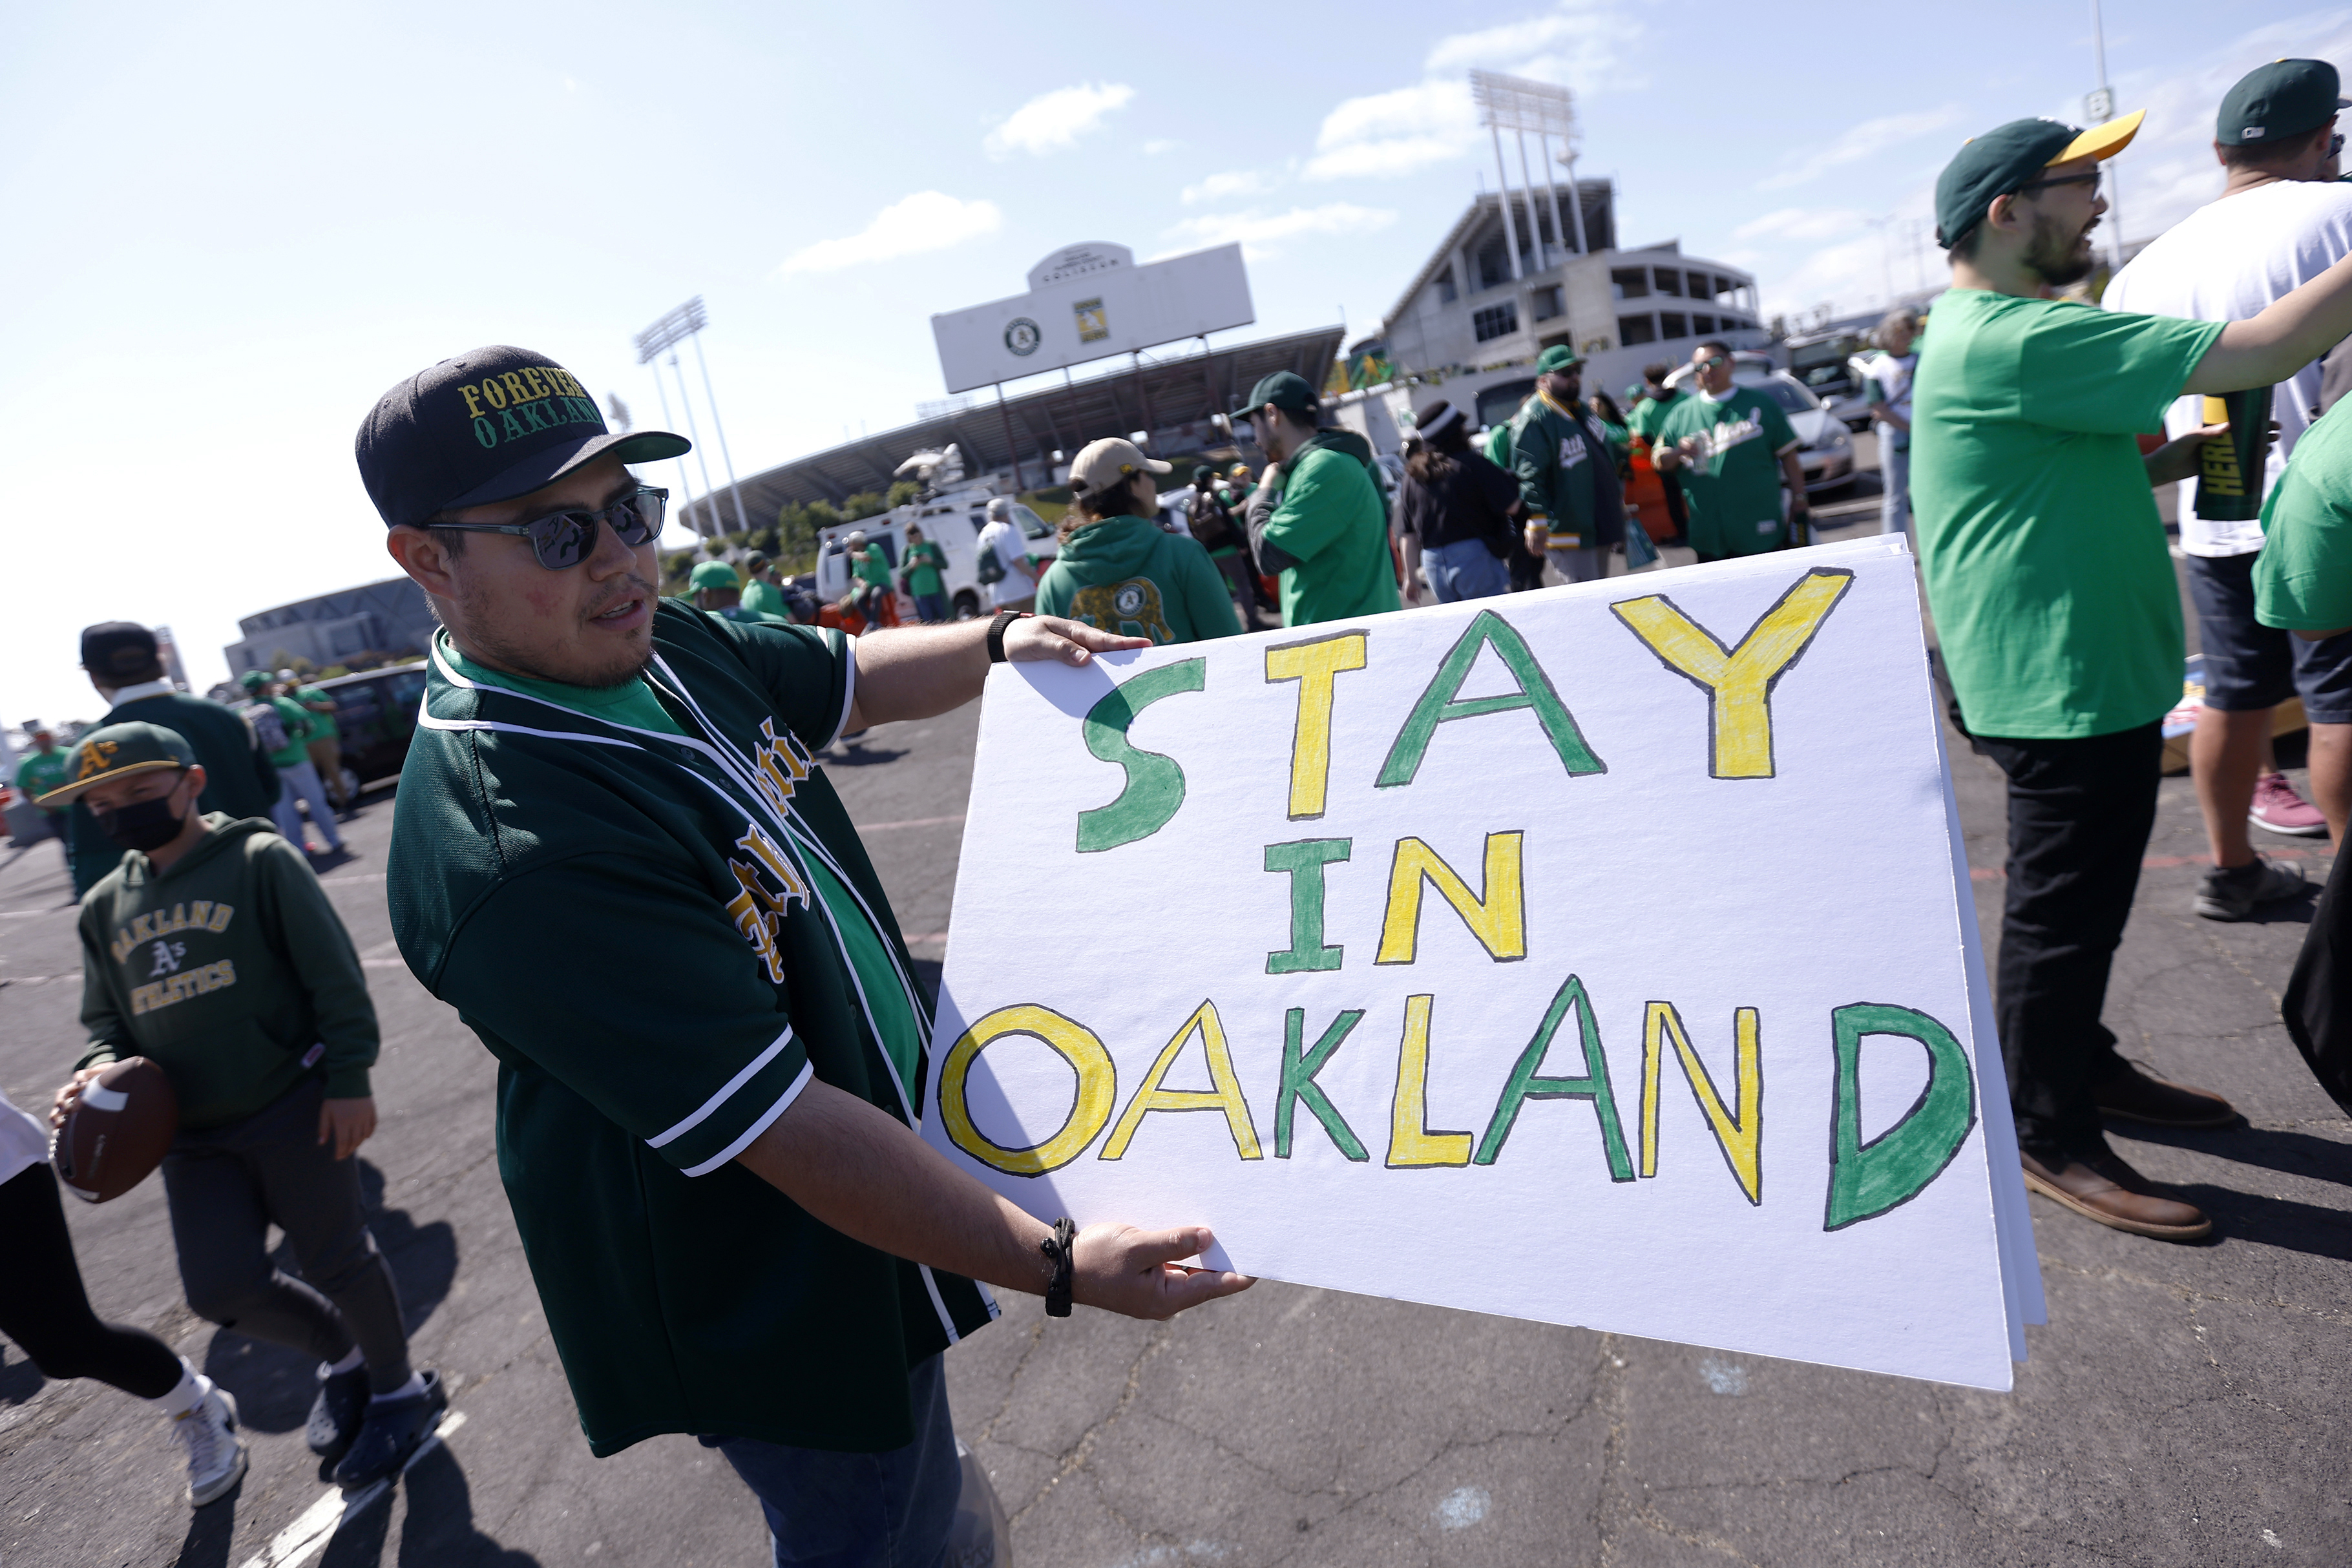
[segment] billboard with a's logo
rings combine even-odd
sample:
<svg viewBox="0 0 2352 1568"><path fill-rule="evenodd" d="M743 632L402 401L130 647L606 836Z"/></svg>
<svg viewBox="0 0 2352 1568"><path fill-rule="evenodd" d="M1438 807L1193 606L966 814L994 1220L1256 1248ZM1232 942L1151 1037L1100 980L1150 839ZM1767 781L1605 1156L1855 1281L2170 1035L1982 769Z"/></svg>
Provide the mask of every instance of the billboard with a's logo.
<svg viewBox="0 0 2352 1568"><path fill-rule="evenodd" d="M1096 242L1063 247L1029 272L1026 293L931 318L947 390L953 393L1255 322L1254 311L1240 246L1228 245L1139 265L1125 246Z"/></svg>

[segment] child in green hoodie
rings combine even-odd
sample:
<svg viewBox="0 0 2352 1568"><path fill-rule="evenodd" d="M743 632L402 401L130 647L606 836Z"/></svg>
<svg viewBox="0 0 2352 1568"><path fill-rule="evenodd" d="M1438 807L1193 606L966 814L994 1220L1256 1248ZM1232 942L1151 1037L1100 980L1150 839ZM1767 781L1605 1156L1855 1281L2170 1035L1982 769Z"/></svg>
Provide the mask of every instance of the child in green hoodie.
<svg viewBox="0 0 2352 1568"><path fill-rule="evenodd" d="M1079 620L1105 632L1149 637L1157 645L1239 634L1242 628L1224 578L1198 539L1162 531L1154 520L1158 495L1152 475L1171 473L1171 465L1149 459L1129 442L1108 437L1088 444L1071 465L1073 508L1061 531L1060 552L1040 579L1035 612Z"/></svg>
<svg viewBox="0 0 2352 1568"><path fill-rule="evenodd" d="M206 777L183 736L136 720L92 730L74 750L67 785L44 799L85 799L100 828L128 852L83 898L79 918L88 1043L51 1115L58 1124L105 1065L136 1053L160 1065L176 1091L179 1129L162 1168L180 1269L191 1309L215 1323L319 1358L320 1385L307 1434L312 1450L337 1459L336 1480L355 1489L394 1473L431 1432L446 1403L436 1374L412 1370L394 1281L367 1229L353 1154L376 1125L367 1071L379 1049L376 1019L353 945L301 852L263 821L194 810ZM290 1239L304 1279L297 1281L271 1266L265 1243L273 1221Z"/></svg>

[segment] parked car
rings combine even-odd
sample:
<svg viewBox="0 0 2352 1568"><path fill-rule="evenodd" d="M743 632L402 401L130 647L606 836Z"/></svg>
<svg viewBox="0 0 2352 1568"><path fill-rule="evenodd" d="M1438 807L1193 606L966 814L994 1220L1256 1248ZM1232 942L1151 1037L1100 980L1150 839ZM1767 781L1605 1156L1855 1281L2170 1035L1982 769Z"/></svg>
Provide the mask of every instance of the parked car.
<svg viewBox="0 0 2352 1568"><path fill-rule="evenodd" d="M1871 421L1862 377L1858 372L1858 359L1871 351L1868 339L1851 330L1790 339L1784 345L1790 358L1789 373L1826 405L1832 414L1853 430L1864 429Z"/></svg>
<svg viewBox="0 0 2352 1568"><path fill-rule="evenodd" d="M390 667L328 679L316 684L334 701L347 789L355 792L372 783L399 775L417 723L426 683L425 667L421 664Z"/></svg>
<svg viewBox="0 0 2352 1568"><path fill-rule="evenodd" d="M1852 439L1846 426L1822 400L1788 372L1778 369L1765 353L1739 350L1733 354L1733 384L1763 392L1780 405L1801 444L1799 455L1809 496L1852 486L1856 476ZM1686 391L1693 371L1686 363L1669 375L1666 385Z"/></svg>

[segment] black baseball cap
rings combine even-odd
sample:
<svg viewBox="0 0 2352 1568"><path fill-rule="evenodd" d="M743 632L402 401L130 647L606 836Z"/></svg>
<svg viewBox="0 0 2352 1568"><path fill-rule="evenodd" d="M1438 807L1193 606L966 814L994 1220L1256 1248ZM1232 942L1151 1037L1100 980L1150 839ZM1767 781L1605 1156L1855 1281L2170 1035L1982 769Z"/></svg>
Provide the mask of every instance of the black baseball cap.
<svg viewBox="0 0 2352 1568"><path fill-rule="evenodd" d="M1265 376L1256 382L1246 402L1234 412L1234 418L1247 417L1267 404L1296 413L1316 413L1319 407L1319 402L1312 386L1302 377L1292 371L1281 371Z"/></svg>
<svg viewBox="0 0 2352 1568"><path fill-rule="evenodd" d="M570 372L546 356L508 345L492 345L442 361L405 380L383 394L359 428L354 451L364 485L387 526L420 525L441 512L522 497L607 452L627 463L659 461L691 450L686 438L656 430L617 434L608 431L594 399Z"/></svg>
<svg viewBox="0 0 2352 1568"><path fill-rule="evenodd" d="M2086 156L2104 161L2123 151L2136 135L2147 111L2138 110L2084 131L2053 120L2036 118L2013 120L1967 141L1938 176L1935 194L1937 245L1948 249L1960 242L1981 223L1991 202L2001 195L2017 193L2049 166Z"/></svg>
<svg viewBox="0 0 2352 1568"><path fill-rule="evenodd" d="M152 631L134 622L118 622L94 624L84 629L80 635L80 665L94 676L124 676L143 674L158 664L158 643Z"/></svg>
<svg viewBox="0 0 2352 1568"><path fill-rule="evenodd" d="M2334 65L2316 59L2286 58L2260 67L2237 82L2223 98L2217 116L2216 141L2224 145L2248 145L2273 141L2318 130L2341 109L2352 105L2339 95L2339 75Z"/></svg>

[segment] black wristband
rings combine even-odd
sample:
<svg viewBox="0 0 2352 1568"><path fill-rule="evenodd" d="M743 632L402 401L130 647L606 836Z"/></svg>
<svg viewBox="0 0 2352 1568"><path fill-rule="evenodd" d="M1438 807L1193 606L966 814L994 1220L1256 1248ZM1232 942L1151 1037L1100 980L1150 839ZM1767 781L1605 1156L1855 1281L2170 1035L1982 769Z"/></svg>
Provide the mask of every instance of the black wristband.
<svg viewBox="0 0 2352 1568"><path fill-rule="evenodd" d="M1032 617L1030 612L1003 609L997 612L991 622L986 640L989 659L992 664L1006 662L1007 657L1003 645L1003 634L1009 624L1014 620Z"/></svg>
<svg viewBox="0 0 2352 1568"><path fill-rule="evenodd" d="M1055 1222L1051 1236L1041 1240L1040 1249L1052 1262L1053 1270L1045 1292L1045 1311L1049 1317L1066 1318L1071 1315L1075 1243L1077 1228L1073 1220L1066 1217Z"/></svg>

